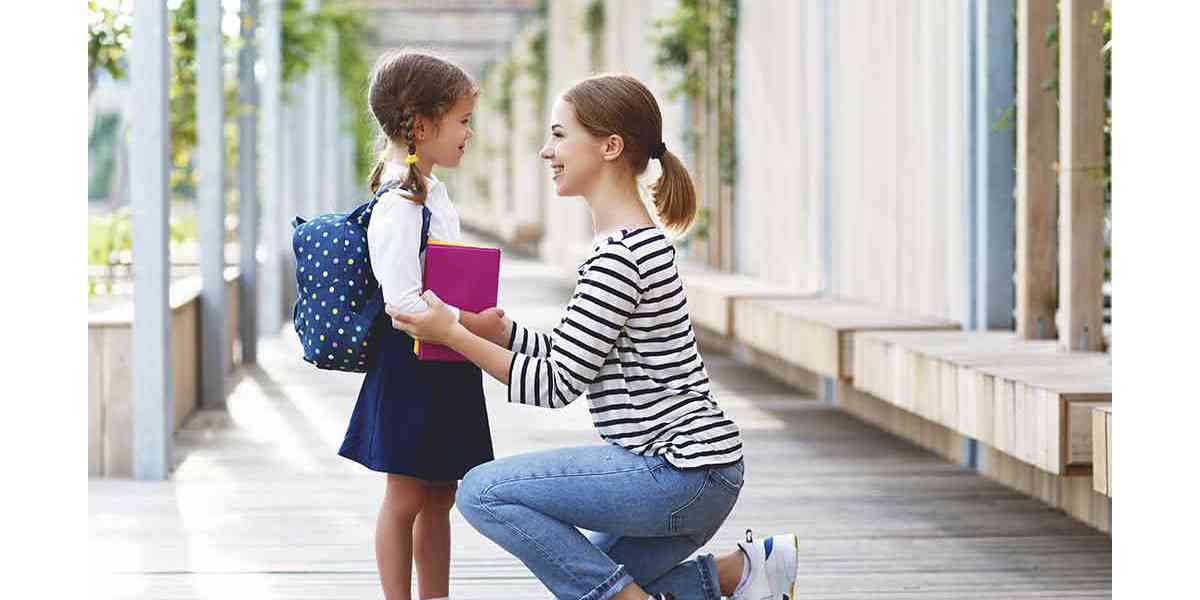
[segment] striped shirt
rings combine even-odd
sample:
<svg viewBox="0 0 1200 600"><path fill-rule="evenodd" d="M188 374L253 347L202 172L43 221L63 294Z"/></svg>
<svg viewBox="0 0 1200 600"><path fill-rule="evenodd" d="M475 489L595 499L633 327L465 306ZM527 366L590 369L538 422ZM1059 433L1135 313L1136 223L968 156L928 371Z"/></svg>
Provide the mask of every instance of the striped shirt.
<svg viewBox="0 0 1200 600"><path fill-rule="evenodd" d="M560 409L586 393L594 423L602 439L640 455L661 456L679 469L731 464L741 458L742 445L739 428L720 408L711 393L709 378L696 344L672 244L657 227L619 230L595 245L589 258L581 265L576 290L558 326L550 333L532 331L514 322L508 346L514 353L509 372L509 402Z"/></svg>

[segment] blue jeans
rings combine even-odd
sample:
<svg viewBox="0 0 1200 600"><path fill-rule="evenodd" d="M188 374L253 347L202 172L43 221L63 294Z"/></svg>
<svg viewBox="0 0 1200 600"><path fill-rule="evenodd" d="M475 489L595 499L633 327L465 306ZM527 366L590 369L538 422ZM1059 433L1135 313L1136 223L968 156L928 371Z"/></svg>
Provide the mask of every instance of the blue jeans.
<svg viewBox="0 0 1200 600"><path fill-rule="evenodd" d="M612 444L560 449L503 458L477 466L467 473L458 489L456 503L463 515L476 529L522 561L558 599L606 600L634 581L650 593L671 592L679 600L717 600L721 597L714 558L709 554L681 563L713 536L733 508L743 483L744 463L708 469L679 470L661 458L639 456ZM586 537L577 527L597 532Z"/></svg>

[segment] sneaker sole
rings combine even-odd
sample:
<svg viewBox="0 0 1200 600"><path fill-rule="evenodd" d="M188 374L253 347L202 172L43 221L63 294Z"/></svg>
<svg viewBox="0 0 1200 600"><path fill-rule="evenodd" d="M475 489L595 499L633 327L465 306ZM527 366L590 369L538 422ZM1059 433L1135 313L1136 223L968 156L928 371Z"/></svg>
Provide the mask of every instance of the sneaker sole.
<svg viewBox="0 0 1200 600"><path fill-rule="evenodd" d="M789 592L789 600L794 600L796 597L795 591L796 583L796 579L798 576L799 567L798 554L798 536L791 534L793 545L793 550L795 551L796 563Z"/></svg>
<svg viewBox="0 0 1200 600"><path fill-rule="evenodd" d="M798 537L794 534L782 534L774 536L775 547L779 550L790 547L790 555L785 563L791 562L785 568L791 570L790 577L790 584L786 598L793 600L796 598L795 591L795 582L798 572L799 563L798 558Z"/></svg>

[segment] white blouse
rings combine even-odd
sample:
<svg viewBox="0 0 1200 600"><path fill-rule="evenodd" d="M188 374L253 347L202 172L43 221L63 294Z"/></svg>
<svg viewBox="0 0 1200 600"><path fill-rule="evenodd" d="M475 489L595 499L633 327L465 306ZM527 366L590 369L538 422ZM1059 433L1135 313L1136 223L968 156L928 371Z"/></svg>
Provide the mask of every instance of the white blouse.
<svg viewBox="0 0 1200 600"><path fill-rule="evenodd" d="M367 231L369 255L375 277L381 286L385 302L405 313L415 313L428 309L428 305L420 296L422 290L424 253L419 254L422 219L422 206L410 200L405 190L395 187L382 196L375 206ZM430 239L449 242L462 242L462 237L459 217L442 182L432 175L425 178L428 191L425 206L431 210ZM382 183L404 177L408 167L400 162L388 161L385 166ZM448 305L458 318L460 314L459 308Z"/></svg>

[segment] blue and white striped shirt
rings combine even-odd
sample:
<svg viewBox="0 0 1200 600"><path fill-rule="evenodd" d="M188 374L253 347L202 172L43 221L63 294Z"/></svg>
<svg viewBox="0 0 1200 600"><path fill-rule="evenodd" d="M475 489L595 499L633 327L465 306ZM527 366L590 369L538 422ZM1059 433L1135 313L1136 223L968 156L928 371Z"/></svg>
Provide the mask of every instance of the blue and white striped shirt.
<svg viewBox="0 0 1200 600"><path fill-rule="evenodd" d="M563 407L586 393L595 427L603 439L637 454L661 456L679 469L728 464L740 460L742 445L738 426L722 411L711 394L709 378L695 340L672 244L658 227L619 230L594 246L592 255L582 264L576 290L558 326L551 333L537 332L514 323L508 347L515 352L510 368L509 401L552 408Z"/></svg>

